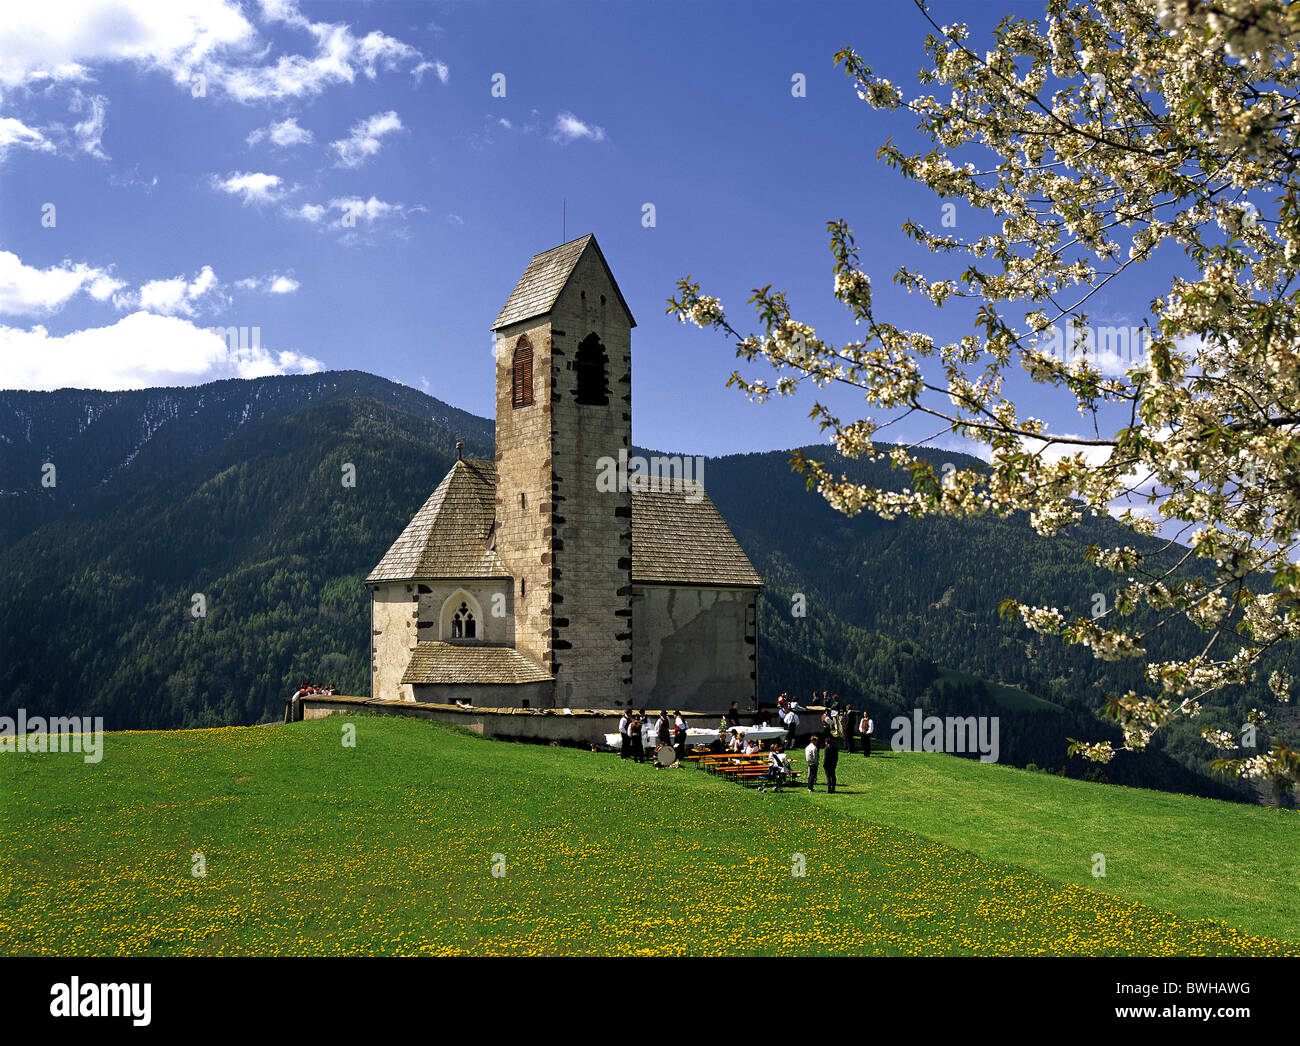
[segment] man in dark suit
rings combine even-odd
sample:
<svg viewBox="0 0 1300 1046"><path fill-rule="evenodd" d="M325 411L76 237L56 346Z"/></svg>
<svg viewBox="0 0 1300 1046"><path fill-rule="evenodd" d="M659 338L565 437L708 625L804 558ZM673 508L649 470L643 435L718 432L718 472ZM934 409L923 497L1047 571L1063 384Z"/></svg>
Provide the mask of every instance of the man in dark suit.
<svg viewBox="0 0 1300 1046"><path fill-rule="evenodd" d="M834 794L836 787L836 771L839 755L839 750L833 735L827 735L825 740L822 758L822 764L827 780L827 794Z"/></svg>

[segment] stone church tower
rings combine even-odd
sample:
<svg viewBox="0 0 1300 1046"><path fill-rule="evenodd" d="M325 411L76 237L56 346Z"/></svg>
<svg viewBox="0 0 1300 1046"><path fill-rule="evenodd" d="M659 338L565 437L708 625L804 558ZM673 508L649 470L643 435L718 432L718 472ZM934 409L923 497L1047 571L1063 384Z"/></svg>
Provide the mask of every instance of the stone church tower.
<svg viewBox="0 0 1300 1046"><path fill-rule="evenodd" d="M515 579L513 604L516 648L540 664L556 679L555 698L558 705L623 704L632 696L632 493L597 491L598 461L631 449L631 329L636 324L593 235L588 235L532 259L493 325L496 338L497 555Z"/></svg>
<svg viewBox="0 0 1300 1046"><path fill-rule="evenodd" d="M375 699L515 710L640 707L722 711L734 700L747 704L757 697L757 600L761 579L703 487L703 459L631 453L631 329L636 324L594 237L588 235L532 257L494 323L496 398L495 459L457 460L364 581L371 591L371 693ZM648 481L665 478L693 463L694 486ZM610 483L611 464L645 466L637 482L630 467L620 482Z"/></svg>

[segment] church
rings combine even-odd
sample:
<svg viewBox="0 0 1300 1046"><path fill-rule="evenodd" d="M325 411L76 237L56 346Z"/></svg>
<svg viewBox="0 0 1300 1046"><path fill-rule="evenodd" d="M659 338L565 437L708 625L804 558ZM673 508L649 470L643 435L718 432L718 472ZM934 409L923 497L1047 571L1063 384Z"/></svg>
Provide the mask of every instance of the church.
<svg viewBox="0 0 1300 1046"><path fill-rule="evenodd" d="M495 320L495 461L458 459L365 581L372 606L371 698L504 709L641 707L721 712L735 701L748 708L757 695L757 594L763 583L703 487L682 468L691 458L652 458L661 467L647 476L624 468L631 450L631 332L636 323L593 234L533 256ZM619 461L618 482L610 482L610 461Z"/></svg>

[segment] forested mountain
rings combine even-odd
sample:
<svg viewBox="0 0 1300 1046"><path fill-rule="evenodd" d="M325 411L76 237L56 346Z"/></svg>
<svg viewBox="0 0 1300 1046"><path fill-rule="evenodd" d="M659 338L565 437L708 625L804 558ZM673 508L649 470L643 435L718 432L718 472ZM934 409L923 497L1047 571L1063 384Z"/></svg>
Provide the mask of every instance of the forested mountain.
<svg viewBox="0 0 1300 1046"><path fill-rule="evenodd" d="M362 579L453 463L457 436L468 455L491 455L492 424L412 390L356 371L127 392L0 392L0 577L0 711L103 714L107 729L246 723L280 716L282 699L304 675L358 694L368 689L369 608ZM1136 683L1134 666L1104 662L997 618L1000 598L1087 608L1097 592L1113 594L1116 579L1082 561L1086 543L1133 539L1109 519L1092 520L1068 536L1042 540L1015 519L896 521L838 515L790 472L786 453L728 456L707 462L705 484L768 585L760 600L759 691L767 703L783 690L802 697L826 689L871 710L884 737L893 714L999 714L1003 761L1090 773L1092 766L1065 757L1066 737L1102 737L1108 727L1094 717L1102 694ZM1104 770L1109 780L1214 795L1247 797L1247 789L1205 771L1210 749L1188 728L1153 753L1120 756ZM1201 721L1236 729L1250 695L1234 694ZM885 466L844 461L844 471L861 478L887 478ZM1152 649L1162 656L1199 635L1189 626ZM58 469L55 487L40 486L45 461ZM806 616L792 614L794 593L802 593ZM344 486L345 465L354 466L355 486Z"/></svg>
<svg viewBox="0 0 1300 1046"><path fill-rule="evenodd" d="M218 449L243 429L293 413L308 404L345 396L367 397L435 422L485 446L493 442L493 424L401 385L359 371L344 371L243 380L227 380L196 387L157 388L114 392L66 389L52 393L0 389L0 548L43 523L85 507L107 493L116 499L139 482L147 486ZM44 471L47 463L55 465L52 487Z"/></svg>

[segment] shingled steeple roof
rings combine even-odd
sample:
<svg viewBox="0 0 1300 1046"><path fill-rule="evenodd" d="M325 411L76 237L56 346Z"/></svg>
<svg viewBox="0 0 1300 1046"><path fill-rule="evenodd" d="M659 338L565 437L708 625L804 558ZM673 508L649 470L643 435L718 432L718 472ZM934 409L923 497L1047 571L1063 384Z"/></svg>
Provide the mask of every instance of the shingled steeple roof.
<svg viewBox="0 0 1300 1046"><path fill-rule="evenodd" d="M491 545L495 509L496 468L494 462L487 460L458 460L367 578L366 583L423 580L501 579L511 577Z"/></svg>
<svg viewBox="0 0 1300 1046"><path fill-rule="evenodd" d="M579 238L536 255L532 258L499 314L491 329L495 331L512 324L547 314L551 311L581 258L588 250L593 251L603 267L620 303L627 314L630 326L635 327L636 323L593 235L588 234Z"/></svg>

